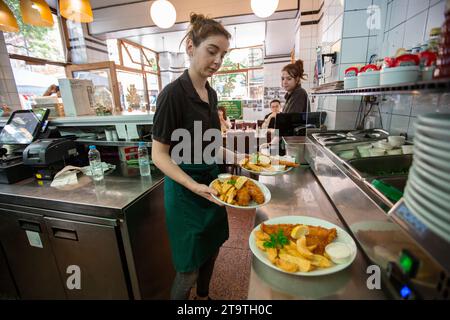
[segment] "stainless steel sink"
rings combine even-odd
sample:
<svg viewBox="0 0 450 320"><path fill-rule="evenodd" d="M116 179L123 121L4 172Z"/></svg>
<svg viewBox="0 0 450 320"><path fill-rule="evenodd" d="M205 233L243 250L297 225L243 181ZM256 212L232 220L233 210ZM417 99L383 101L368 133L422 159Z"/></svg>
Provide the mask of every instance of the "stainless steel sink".
<svg viewBox="0 0 450 320"><path fill-rule="evenodd" d="M403 175L407 175L412 163L413 158L412 155L399 155L397 156L388 156L376 157L364 158L356 159L348 161L348 165L352 167L361 177L370 179L376 177L382 177Z"/></svg>

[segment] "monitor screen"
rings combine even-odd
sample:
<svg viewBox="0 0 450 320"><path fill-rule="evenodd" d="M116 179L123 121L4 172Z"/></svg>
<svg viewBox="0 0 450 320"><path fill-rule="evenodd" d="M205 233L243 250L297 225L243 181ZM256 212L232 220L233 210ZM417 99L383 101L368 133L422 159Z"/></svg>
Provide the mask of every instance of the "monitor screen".
<svg viewBox="0 0 450 320"><path fill-rule="evenodd" d="M4 127L0 134L0 144L28 144L32 143L39 133L41 128L41 123L46 120L46 111L42 110L35 112L31 110L22 110L18 111L14 111L10 117L7 123Z"/></svg>
<svg viewBox="0 0 450 320"><path fill-rule="evenodd" d="M295 136L295 129L309 125L313 125L318 128L325 122L326 114L325 112L307 112L303 113L281 113L277 115L275 127L279 130L279 136Z"/></svg>

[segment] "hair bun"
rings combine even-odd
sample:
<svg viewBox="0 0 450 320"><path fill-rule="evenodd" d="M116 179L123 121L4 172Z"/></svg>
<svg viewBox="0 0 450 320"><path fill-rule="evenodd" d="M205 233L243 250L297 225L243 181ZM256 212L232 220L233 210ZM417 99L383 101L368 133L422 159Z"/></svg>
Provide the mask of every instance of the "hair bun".
<svg viewBox="0 0 450 320"><path fill-rule="evenodd" d="M303 60L300 59L296 61L295 64L296 66L300 68L301 71L305 70L304 69L304 64Z"/></svg>
<svg viewBox="0 0 450 320"><path fill-rule="evenodd" d="M195 24L201 21L203 21L207 18L202 14L191 13L190 16L190 22L191 24Z"/></svg>

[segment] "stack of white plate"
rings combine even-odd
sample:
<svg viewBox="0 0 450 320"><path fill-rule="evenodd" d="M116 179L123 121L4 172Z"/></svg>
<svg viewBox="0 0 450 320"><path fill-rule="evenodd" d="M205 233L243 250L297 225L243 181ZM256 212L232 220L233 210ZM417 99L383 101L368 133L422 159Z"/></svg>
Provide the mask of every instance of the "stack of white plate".
<svg viewBox="0 0 450 320"><path fill-rule="evenodd" d="M412 167L410 171L404 197L407 207L435 233L450 243L450 114L435 114L429 114L418 117L416 128L414 151L414 159Z"/></svg>

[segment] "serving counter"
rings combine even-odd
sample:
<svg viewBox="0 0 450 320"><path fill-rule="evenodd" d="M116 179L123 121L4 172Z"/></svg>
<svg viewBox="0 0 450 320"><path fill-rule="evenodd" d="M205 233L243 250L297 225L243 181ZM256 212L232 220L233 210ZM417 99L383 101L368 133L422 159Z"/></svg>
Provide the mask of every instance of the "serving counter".
<svg viewBox="0 0 450 320"><path fill-rule="evenodd" d="M347 269L331 275L310 277L291 275L282 273L267 266L254 257L249 288L249 299L427 299L448 299L448 245L432 236L425 226L419 222L400 200L391 210L387 211L383 201L367 187L365 181L354 176L355 170L330 150L308 136L305 142L305 157L311 168L298 168L282 176L258 178L271 190L272 200L268 205L257 210L256 225L270 218L294 215L316 217L333 223L347 231L354 239L358 248L356 259ZM381 289L368 290L367 281L373 273L374 267L379 270Z"/></svg>
<svg viewBox="0 0 450 320"><path fill-rule="evenodd" d="M253 259L249 285L248 299L280 299L284 300L291 299L386 299L386 294L381 290L369 290L366 283L369 275L365 272L370 264L360 249L358 249L357 255L353 263L346 269L337 273L323 276L300 276L283 273L267 266L255 257ZM260 177L259 181L265 184L270 190L272 198L269 204L257 210L255 226L266 220L282 216L300 215L313 217L325 220L349 231L339 217L326 194L312 172L309 168L297 168L284 175L272 177Z"/></svg>
<svg viewBox="0 0 450 320"><path fill-rule="evenodd" d="M3 249L0 253L0 270L9 270L9 278L3 274L0 284L0 296L4 298L39 299L167 299L174 274L166 232L163 199L163 175L155 170L150 177L140 177L138 168L134 175L124 171L119 167L100 182L94 182L87 176L80 177L78 185L53 188L49 182L38 182L31 178L12 185L0 185L0 241ZM13 279L17 287L10 285Z"/></svg>

